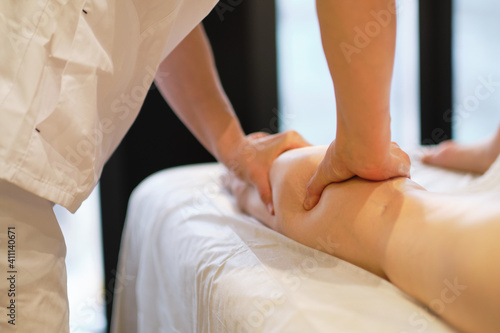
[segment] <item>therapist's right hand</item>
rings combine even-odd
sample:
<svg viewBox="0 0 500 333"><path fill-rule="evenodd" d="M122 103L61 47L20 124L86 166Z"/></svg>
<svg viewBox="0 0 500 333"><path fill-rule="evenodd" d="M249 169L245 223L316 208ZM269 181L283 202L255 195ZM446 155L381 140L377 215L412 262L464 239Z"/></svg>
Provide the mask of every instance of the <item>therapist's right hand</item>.
<svg viewBox="0 0 500 333"><path fill-rule="evenodd" d="M377 153L371 156L358 147L351 147L349 144L339 145L334 140L329 147L322 162L320 163L316 172L310 180L307 186L306 195L304 202L304 209L309 210L315 207L318 202L325 187L331 183L340 182L356 176L369 180L378 181L396 177L410 177L410 168L411 164L409 156L393 141L383 154Z"/></svg>

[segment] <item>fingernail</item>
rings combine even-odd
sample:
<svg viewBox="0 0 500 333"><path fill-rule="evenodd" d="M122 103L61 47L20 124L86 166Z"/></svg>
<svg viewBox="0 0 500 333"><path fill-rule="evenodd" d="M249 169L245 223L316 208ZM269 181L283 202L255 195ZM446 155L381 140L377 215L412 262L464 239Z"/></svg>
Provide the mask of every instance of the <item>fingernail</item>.
<svg viewBox="0 0 500 333"><path fill-rule="evenodd" d="M273 209L273 205L272 203L268 203L267 207L268 211L271 215L274 215Z"/></svg>
<svg viewBox="0 0 500 333"><path fill-rule="evenodd" d="M305 199L303 206L305 210L310 210L311 203L311 199L309 197Z"/></svg>

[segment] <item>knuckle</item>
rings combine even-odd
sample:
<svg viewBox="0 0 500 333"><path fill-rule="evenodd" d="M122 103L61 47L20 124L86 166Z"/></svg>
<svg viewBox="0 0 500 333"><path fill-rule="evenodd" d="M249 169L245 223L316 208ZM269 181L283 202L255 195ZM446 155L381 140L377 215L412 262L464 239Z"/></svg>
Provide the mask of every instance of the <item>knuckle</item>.
<svg viewBox="0 0 500 333"><path fill-rule="evenodd" d="M288 130L286 136L288 140L296 140L300 138L301 138L301 136L297 131L293 130Z"/></svg>

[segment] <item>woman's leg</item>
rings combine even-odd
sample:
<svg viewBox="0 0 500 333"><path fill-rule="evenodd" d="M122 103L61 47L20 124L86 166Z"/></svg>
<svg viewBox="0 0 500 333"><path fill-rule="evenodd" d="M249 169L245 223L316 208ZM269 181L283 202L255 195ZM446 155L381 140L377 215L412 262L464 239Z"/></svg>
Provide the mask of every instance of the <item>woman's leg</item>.
<svg viewBox="0 0 500 333"><path fill-rule="evenodd" d="M498 207L499 193L467 195L455 195L432 193L421 191L406 191L405 196L405 203L401 212L401 217L394 226L386 248L384 271L392 283L419 300L450 323L464 332L492 333L500 331L500 267L500 241L500 207Z"/></svg>
<svg viewBox="0 0 500 333"><path fill-rule="evenodd" d="M482 174L487 171L500 153L500 126L495 135L485 141L469 145L464 145L458 144L453 141L446 141L437 146L428 150L422 158L422 162L432 165L464 171Z"/></svg>
<svg viewBox="0 0 500 333"><path fill-rule="evenodd" d="M455 326L467 332L500 332L500 297L500 285L496 283L500 278L500 252L500 231L498 199L492 194L469 196L454 196L427 192L408 179L397 179L381 182L372 182L356 179L330 186L325 191L317 207L309 212L304 212L301 203L305 194L305 184L324 152L320 147L292 151L284 154L273 164L271 179L276 216L267 215L254 189L240 182L233 188L240 204L245 211L264 221L270 227L303 244L341 258L388 279L403 290L422 302ZM330 248L323 244L336 244Z"/></svg>
<svg viewBox="0 0 500 333"><path fill-rule="evenodd" d="M66 284L66 271L65 262L66 248L62 233L53 212L53 203L29 193L14 185L0 180L0 308L0 332L6 332L29 333L33 332L48 333L64 333L69 332L69 313Z"/></svg>
<svg viewBox="0 0 500 333"><path fill-rule="evenodd" d="M328 186L325 190L318 205L310 211L304 210L302 203L305 197L306 185L323 157L327 147L308 147L289 151L281 155L273 164L270 176L276 215L272 216L266 211L254 188L237 179L229 182L232 192L235 196L241 209L259 220L271 228L300 243L348 261L382 277L386 277L381 268L382 258L384 254L386 240L390 231L390 226L397 218L402 199L398 188L408 181L408 186L414 188L415 184L404 178L393 179L386 182L374 182L356 179Z"/></svg>

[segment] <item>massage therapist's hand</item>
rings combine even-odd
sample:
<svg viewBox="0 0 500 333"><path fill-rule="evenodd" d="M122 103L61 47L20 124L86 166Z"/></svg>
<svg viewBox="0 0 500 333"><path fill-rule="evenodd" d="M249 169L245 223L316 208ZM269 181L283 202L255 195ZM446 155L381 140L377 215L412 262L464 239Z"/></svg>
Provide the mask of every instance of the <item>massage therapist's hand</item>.
<svg viewBox="0 0 500 333"><path fill-rule="evenodd" d="M357 147L351 147L349 144L339 145L334 140L329 147L324 158L320 164L316 172L307 185L306 197L304 203L304 208L307 210L314 208L319 201L324 188L330 183L341 182L356 176L369 180L378 181L400 176L405 177L410 177L410 168L411 164L408 156L396 143L392 142L384 152L377 152L375 156L369 156L370 152L365 152Z"/></svg>
<svg viewBox="0 0 500 333"><path fill-rule="evenodd" d="M301 135L294 131L287 131L272 135L261 132L253 133L245 137L243 142L238 145L238 148L233 157L226 166L240 178L255 186L257 189L261 199L271 214L274 214L271 188L269 178L269 174L272 163L277 157L285 151L310 145Z"/></svg>

